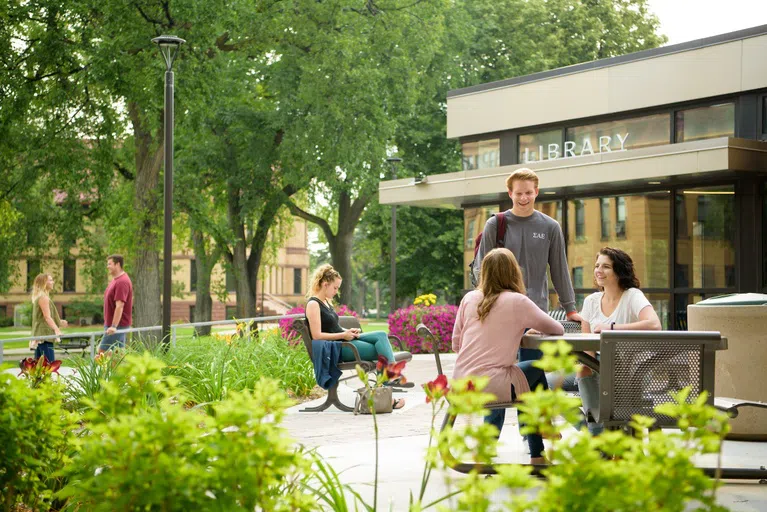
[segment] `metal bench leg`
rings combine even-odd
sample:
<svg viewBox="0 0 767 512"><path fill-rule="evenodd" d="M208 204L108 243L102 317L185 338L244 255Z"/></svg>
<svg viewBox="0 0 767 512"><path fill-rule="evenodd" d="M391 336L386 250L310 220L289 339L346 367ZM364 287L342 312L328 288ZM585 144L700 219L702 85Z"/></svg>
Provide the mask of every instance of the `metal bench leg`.
<svg viewBox="0 0 767 512"><path fill-rule="evenodd" d="M342 411L347 412L353 412L355 408L347 406L341 402L338 393L338 385L337 385L328 390L328 394L324 403L315 407L308 407L300 410L299 412L321 412L333 405Z"/></svg>

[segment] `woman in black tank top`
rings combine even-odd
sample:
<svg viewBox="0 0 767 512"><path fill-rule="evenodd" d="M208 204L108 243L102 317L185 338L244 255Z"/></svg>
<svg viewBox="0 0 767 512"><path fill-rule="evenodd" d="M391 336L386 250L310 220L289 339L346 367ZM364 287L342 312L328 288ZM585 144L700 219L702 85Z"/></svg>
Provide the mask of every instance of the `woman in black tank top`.
<svg viewBox="0 0 767 512"><path fill-rule="evenodd" d="M339 325L338 316L332 305L332 299L336 294L340 286L342 279L339 273L330 265L323 265L315 271L313 277L306 307L306 317L312 339L319 340L342 340L350 342L356 347L362 360L376 361L379 355L386 357L387 361L394 362L394 354L386 332L380 331L361 333L360 329L345 329ZM342 360L347 361L354 361L354 354L345 346L342 350Z"/></svg>

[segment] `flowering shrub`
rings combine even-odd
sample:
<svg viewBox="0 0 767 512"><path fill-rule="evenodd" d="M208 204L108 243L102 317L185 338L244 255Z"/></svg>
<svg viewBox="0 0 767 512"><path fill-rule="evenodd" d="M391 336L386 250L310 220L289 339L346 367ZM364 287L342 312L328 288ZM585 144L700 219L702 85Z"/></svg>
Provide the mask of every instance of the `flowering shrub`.
<svg viewBox="0 0 767 512"><path fill-rule="evenodd" d="M283 318L279 320L279 325L282 332L283 338L293 343L298 343L300 340L300 335L294 330L292 326L294 319L290 318ZM346 305L342 304L334 308L336 312L339 316L353 316L358 319L358 314ZM301 314L305 314L305 305L299 305L285 312L285 315Z"/></svg>
<svg viewBox="0 0 767 512"><path fill-rule="evenodd" d="M424 323L431 331L439 342L439 352L450 352L452 334L458 307L454 305L424 306L415 305L399 309L390 315L388 321L390 334L398 336L411 353L433 353L433 348L430 341L424 340L417 335L416 328L419 323Z"/></svg>

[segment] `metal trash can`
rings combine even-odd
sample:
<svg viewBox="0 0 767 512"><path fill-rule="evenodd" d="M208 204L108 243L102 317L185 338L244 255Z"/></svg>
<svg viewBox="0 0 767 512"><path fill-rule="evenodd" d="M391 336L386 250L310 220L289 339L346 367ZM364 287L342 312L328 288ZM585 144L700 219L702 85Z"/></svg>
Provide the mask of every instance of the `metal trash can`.
<svg viewBox="0 0 767 512"><path fill-rule="evenodd" d="M728 349L716 353L715 387L715 397L724 397L747 401L767 402L767 385L764 378L764 373L767 366L767 294L744 293L718 296L703 300L693 305L688 305L688 327L690 331L719 331L728 340ZM728 439L767 441L767 408L743 406L738 409L738 415L731 422L732 429Z"/></svg>

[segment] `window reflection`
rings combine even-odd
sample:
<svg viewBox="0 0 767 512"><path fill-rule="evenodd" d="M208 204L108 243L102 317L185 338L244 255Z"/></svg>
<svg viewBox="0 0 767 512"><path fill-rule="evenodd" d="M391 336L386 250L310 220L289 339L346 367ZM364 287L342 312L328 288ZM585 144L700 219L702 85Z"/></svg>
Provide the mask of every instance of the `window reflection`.
<svg viewBox="0 0 767 512"><path fill-rule="evenodd" d="M463 246L464 258L464 289L471 288L471 284L468 266L474 258L474 247L476 238L481 234L486 222L491 216L500 211L498 205L492 205L488 206L484 206L464 209L464 242Z"/></svg>
<svg viewBox="0 0 767 512"><path fill-rule="evenodd" d="M553 130L531 134L520 135L518 141L518 162L524 163L552 159L562 157L561 141L562 135L562 129Z"/></svg>
<svg viewBox="0 0 767 512"><path fill-rule="evenodd" d="M605 245L625 250L633 259L637 275L643 288L659 288L669 286L669 208L670 194L667 190L639 195L583 199L568 201L568 213L570 220L568 238L568 262L572 275L575 268L582 267L584 287L590 289L593 285L593 269L597 252ZM616 227L614 231L607 230L608 237L603 237L602 211L605 204L608 212L616 211ZM622 219L623 226L619 231L617 219Z"/></svg>
<svg viewBox="0 0 767 512"><path fill-rule="evenodd" d="M585 154L634 149L643 147L670 144L670 114L658 114L630 119L625 119L569 128L566 131L566 144L564 150L569 152L564 156L578 156Z"/></svg>
<svg viewBox="0 0 767 512"><path fill-rule="evenodd" d="M462 157L463 170L470 170L496 167L500 166L500 139L491 139L482 141L463 143L462 148L463 159Z"/></svg>
<svg viewBox="0 0 767 512"><path fill-rule="evenodd" d="M763 259L763 270L762 272L763 280L762 284L765 292L767 292L767 183L765 183L763 187L763 205L762 220L763 234L762 239Z"/></svg>
<svg viewBox="0 0 767 512"><path fill-rule="evenodd" d="M675 282L677 287L686 288L729 288L735 286L735 249L734 245L735 201L733 185L682 190L678 192L675 201L678 237L676 243Z"/></svg>
<svg viewBox="0 0 767 512"><path fill-rule="evenodd" d="M675 314L676 330L688 330L687 305L695 304L708 297L715 295L716 294L676 294L675 299L676 309Z"/></svg>
<svg viewBox="0 0 767 512"><path fill-rule="evenodd" d="M719 137L734 137L735 111L733 103L715 105L676 112L675 119L676 131L675 142L684 142Z"/></svg>

